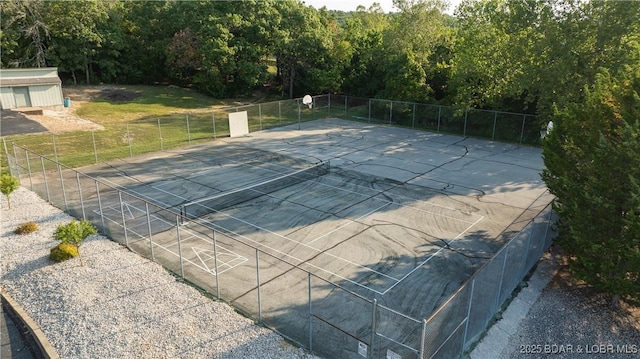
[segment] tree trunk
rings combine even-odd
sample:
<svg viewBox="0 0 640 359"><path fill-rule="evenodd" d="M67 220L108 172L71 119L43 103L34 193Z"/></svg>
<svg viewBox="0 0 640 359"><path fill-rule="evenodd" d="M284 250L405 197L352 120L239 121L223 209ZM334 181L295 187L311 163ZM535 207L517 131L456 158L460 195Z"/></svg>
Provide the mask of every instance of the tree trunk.
<svg viewBox="0 0 640 359"><path fill-rule="evenodd" d="M86 84L89 85L90 83L89 66L89 62L88 57L89 56L85 55L85 68Z"/></svg>

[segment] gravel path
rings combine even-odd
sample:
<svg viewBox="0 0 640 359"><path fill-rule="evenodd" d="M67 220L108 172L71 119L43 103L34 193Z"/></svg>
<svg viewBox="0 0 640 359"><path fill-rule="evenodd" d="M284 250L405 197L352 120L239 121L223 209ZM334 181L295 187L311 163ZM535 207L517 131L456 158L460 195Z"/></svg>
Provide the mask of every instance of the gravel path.
<svg viewBox="0 0 640 359"><path fill-rule="evenodd" d="M238 314L228 305L206 298L195 289L179 282L160 266L99 235L92 236L81 247L79 257L60 263L54 263L48 257L50 249L57 244L52 235L58 225L68 223L73 218L49 205L34 193L20 187L11 196L11 211L4 196L0 199L2 236L0 240L1 266L0 286L16 300L41 328L62 358L316 358L299 348L293 347L272 331L255 325L252 321ZM12 232L17 226L28 221L35 221L41 229L33 234L19 236Z"/></svg>
<svg viewBox="0 0 640 359"><path fill-rule="evenodd" d="M621 300L618 307L611 307L611 297L574 278L560 254L555 254L556 259L555 274L538 299L531 307L515 334L511 336L499 359L524 358L584 359L593 358L625 359L640 358L640 307L636 301Z"/></svg>

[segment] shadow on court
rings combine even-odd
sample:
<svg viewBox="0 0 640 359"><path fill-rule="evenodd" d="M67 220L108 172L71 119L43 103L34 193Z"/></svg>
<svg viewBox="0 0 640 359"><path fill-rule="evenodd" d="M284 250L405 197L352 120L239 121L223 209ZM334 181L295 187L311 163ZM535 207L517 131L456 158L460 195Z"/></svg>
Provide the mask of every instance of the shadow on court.
<svg viewBox="0 0 640 359"><path fill-rule="evenodd" d="M539 214L549 201L539 174L543 166L540 149L453 136L329 119L304 123L302 129L284 127L247 136L119 160L80 169L98 182L82 184L81 180L62 173L45 184L53 194L56 185L78 182L83 191L65 196L64 203L83 200L82 214L100 224L107 234L145 256L152 258L186 279L292 339L328 357L360 357L363 342L381 354L387 349L400 355L413 356L421 345L422 319L427 318L513 236ZM327 162L327 171L309 170Z"/></svg>

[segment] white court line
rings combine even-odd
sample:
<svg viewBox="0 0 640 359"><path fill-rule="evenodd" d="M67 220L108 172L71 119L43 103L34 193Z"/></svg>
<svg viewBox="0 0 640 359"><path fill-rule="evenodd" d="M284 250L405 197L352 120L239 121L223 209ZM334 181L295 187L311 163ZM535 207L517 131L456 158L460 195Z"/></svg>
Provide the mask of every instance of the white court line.
<svg viewBox="0 0 640 359"><path fill-rule="evenodd" d="M352 220L350 220L346 223L338 227L333 230L326 233L307 243L310 245L318 240L327 236L350 225L367 216L378 211L379 210L391 204L387 203L383 205L369 212L368 212L361 216Z"/></svg>
<svg viewBox="0 0 640 359"><path fill-rule="evenodd" d="M469 221L450 216L427 210L407 205L400 204L392 201L380 198L374 198L380 201L387 202L390 204L394 204L397 206L410 208L420 212L434 214L441 217L448 218L458 221L466 223L473 223ZM368 197L372 198L375 196L370 196L358 193L358 192L348 190L320 182L317 182L321 185L334 189L359 195ZM435 207L443 208L452 211L460 212L459 210L436 204L428 203ZM383 194L385 191L377 191L377 195ZM412 198L404 196L399 196L401 197L416 200ZM361 186L355 185L361 187Z"/></svg>
<svg viewBox="0 0 640 359"><path fill-rule="evenodd" d="M221 274L238 266L247 261L247 258L226 248L223 246L218 245L217 247L236 256L233 261L241 260L238 264L232 265L224 262L218 264L220 265L229 267L219 273ZM191 235L181 239L181 242L194 238L201 240L208 244L213 244L209 240L202 237L187 229L183 229L180 233L185 232ZM197 267L214 275L217 275L210 270L209 269L197 253L196 254L206 268L204 268L190 260L186 258L182 258ZM180 257L179 253L176 253L168 247L156 242L153 243L153 244L178 257ZM127 227L127 231L133 234L139 238L139 240L144 240L148 237L137 232L129 227ZM155 219L175 227L175 224L166 221L162 218L152 215ZM103 216L108 220L120 227L124 228L123 225L107 216ZM114 208L116 207L110 206L106 209L110 209L117 213ZM177 241L175 244L171 242L170 246L177 245ZM139 207L131 206L139 210Z"/></svg>
<svg viewBox="0 0 640 359"><path fill-rule="evenodd" d="M408 277L433 258L437 255L442 251L448 247L443 246L437 251L429 257L400 279L394 284L383 292L382 295L386 294L389 291L399 284ZM450 241L445 243L448 245L458 239L472 227L479 222L485 217L481 216L477 221L472 224Z"/></svg>
<svg viewBox="0 0 640 359"><path fill-rule="evenodd" d="M351 265L393 280L397 280L396 279L383 273L372 270L369 268L348 260L342 258L332 254L330 254L301 242L293 240L288 237L261 227L236 217L220 211L204 206L202 206L212 211L250 226L284 239L291 242L304 246L318 253L323 253L328 256L332 257ZM306 262L301 259L277 250L274 248L270 247L248 238L249 237L241 236L259 245L270 249L279 253L295 259L300 262ZM228 229L208 221L204 221L235 235L236 233ZM187 200L179 195L168 193L182 200ZM337 276L337 274L327 271L327 272Z"/></svg>
<svg viewBox="0 0 640 359"><path fill-rule="evenodd" d="M399 279L393 277L337 256L312 247L305 243L293 240L286 236L279 234L236 217L228 214L205 206L209 210L248 225L286 240L306 247L318 253L322 253L360 269L366 272L370 272L395 282L383 292L378 291L369 287L307 262L299 258L263 244L245 236L218 225L207 220L205 222L222 230L245 239L260 246L266 247L277 253L306 264L321 271L337 277L351 283L379 294L383 295L393 288L426 263L445 248L444 246L403 277ZM485 217L482 216L473 223L453 217L414 207L401 205L392 201L376 198L376 199L387 203L379 208L392 204L402 207L411 208L420 212L428 213L466 223L472 223L467 228L448 243L450 243L456 240L469 229ZM316 181L318 183L324 186L342 191L356 194L360 196L373 197ZM170 192L162 191L170 195L186 201L188 199ZM451 210L456 210L444 206L435 205L433 206ZM314 239L311 243L316 241L323 236ZM383 191L377 191L377 195L383 193ZM172 205L163 204L168 207ZM146 195L140 194L139 195L146 197ZM135 190L130 192L137 193Z"/></svg>
<svg viewBox="0 0 640 359"><path fill-rule="evenodd" d="M292 266L298 267L303 264L305 264L320 271L324 272L360 287L364 288L378 294L383 295L384 293L371 288L327 270L293 256L273 248L269 247L241 234L234 232L216 224L206 220L203 221L207 223L212 226L220 228L223 231L231 234L236 237L242 238L250 242L255 243L260 246L266 247L277 253L281 254L285 257L289 257L294 259L300 262L300 264ZM382 274L382 276L386 276L394 281L398 281L391 277ZM341 258L337 257L337 259L342 260Z"/></svg>
<svg viewBox="0 0 640 359"><path fill-rule="evenodd" d="M127 193L132 193L137 195L143 198L146 198L152 204L158 204L167 208L175 207L173 205L165 203L155 198L151 197L147 195L134 190L128 189L123 189L120 191ZM114 188L115 186L116 188L117 189L123 187L122 185L118 184L118 183L105 178L99 176L99 177L96 178L99 179L105 182L110 182ZM124 177L128 177L130 176L118 175ZM156 188L152 186L151 186L149 187Z"/></svg>

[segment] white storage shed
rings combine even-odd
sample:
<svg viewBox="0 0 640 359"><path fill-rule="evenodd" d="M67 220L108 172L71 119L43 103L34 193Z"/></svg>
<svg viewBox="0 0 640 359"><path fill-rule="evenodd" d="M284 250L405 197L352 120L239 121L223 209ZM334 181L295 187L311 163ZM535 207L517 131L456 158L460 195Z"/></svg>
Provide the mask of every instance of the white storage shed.
<svg viewBox="0 0 640 359"><path fill-rule="evenodd" d="M57 68L17 68L13 69L0 69L0 109L29 108L29 107L44 108L58 108L63 106L64 102L60 77L59 79Z"/></svg>

